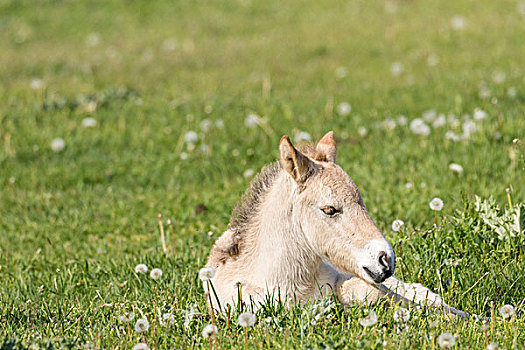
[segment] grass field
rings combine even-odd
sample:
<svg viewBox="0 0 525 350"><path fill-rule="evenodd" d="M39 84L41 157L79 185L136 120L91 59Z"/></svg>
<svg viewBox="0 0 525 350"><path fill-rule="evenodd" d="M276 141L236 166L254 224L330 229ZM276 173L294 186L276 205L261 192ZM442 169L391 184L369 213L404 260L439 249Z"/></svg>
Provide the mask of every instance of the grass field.
<svg viewBox="0 0 525 350"><path fill-rule="evenodd" d="M437 337L444 332L454 334L457 348L485 348L488 342L497 342L501 348L525 348L525 239L522 226L504 223L504 210L521 208L521 219L525 218L525 78L525 3L521 1L364 1L253 1L148 1L0 0L0 344L5 348L130 348L141 340L153 349L209 347L201 332L209 320L198 274L215 239L226 229L230 212L256 171L278 157L278 143L282 134L315 140L333 129L339 145L338 162L355 181L373 218L400 257L395 274L406 281L420 282L441 294L449 304L490 319L487 327L475 319L450 321L425 310L414 310L406 326L393 322L393 311L377 306L378 324L366 329L358 323L364 308L333 305L315 321L314 307L259 311L248 340L251 348L438 348ZM233 314L231 325L222 316L218 319L220 348L244 347L244 335ZM150 330L140 334L118 317L127 310L150 320ZM162 269L162 279L154 280L133 270L138 263ZM445 201L436 229L428 202L435 196ZM164 254L159 240L159 212L167 236L168 254ZM504 304L514 305L517 314L504 321L497 310ZM477 210L475 195L495 202L485 210ZM396 218L405 221L405 229L395 233L390 225ZM169 312L175 317L168 327L160 315ZM462 172L451 171L450 163L461 164ZM511 237L509 226L522 231Z"/></svg>

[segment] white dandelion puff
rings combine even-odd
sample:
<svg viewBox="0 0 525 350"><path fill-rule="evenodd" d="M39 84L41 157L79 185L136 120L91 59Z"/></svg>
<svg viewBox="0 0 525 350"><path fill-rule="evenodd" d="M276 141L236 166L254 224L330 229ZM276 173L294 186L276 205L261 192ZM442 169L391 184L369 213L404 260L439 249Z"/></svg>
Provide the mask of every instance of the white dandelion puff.
<svg viewBox="0 0 525 350"><path fill-rule="evenodd" d="M245 119L244 123L246 127L251 128L255 128L260 122L260 117L257 115L253 113L249 113Z"/></svg>
<svg viewBox="0 0 525 350"><path fill-rule="evenodd" d="M514 87L509 87L507 90L507 95L512 98L516 97L517 93L517 89Z"/></svg>
<svg viewBox="0 0 525 350"><path fill-rule="evenodd" d="M134 327L136 332L141 333L148 331L150 325L147 319L145 319L141 318L137 320Z"/></svg>
<svg viewBox="0 0 525 350"><path fill-rule="evenodd" d="M201 130L204 132L208 132L211 128L213 125L212 121L209 119L205 119L201 121L200 126Z"/></svg>
<svg viewBox="0 0 525 350"><path fill-rule="evenodd" d="M503 72L494 72L493 76L492 77L493 82L497 84L501 84L505 81L506 77L506 74Z"/></svg>
<svg viewBox="0 0 525 350"><path fill-rule="evenodd" d="M250 312L244 312L240 314L238 318L238 322L240 326L245 328L247 327L251 327L255 324L256 318L254 314Z"/></svg>
<svg viewBox="0 0 525 350"><path fill-rule="evenodd" d="M358 128L358 132L359 136L363 137L367 136L368 132L366 128L362 126Z"/></svg>
<svg viewBox="0 0 525 350"><path fill-rule="evenodd" d="M520 140L518 139L520 138L514 138L512 142L514 143L512 144L518 144Z"/></svg>
<svg viewBox="0 0 525 350"><path fill-rule="evenodd" d="M140 343L135 344L132 349L133 350L149 350L149 348L147 344L145 343L140 342Z"/></svg>
<svg viewBox="0 0 525 350"><path fill-rule="evenodd" d="M460 140L460 136L454 132L450 130L445 133L445 138L449 140L455 141L456 142Z"/></svg>
<svg viewBox="0 0 525 350"><path fill-rule="evenodd" d="M215 326L211 324L209 324L205 326L202 331L202 336L205 338L214 338L216 333L218 333L218 328Z"/></svg>
<svg viewBox="0 0 525 350"><path fill-rule="evenodd" d="M297 143L305 141L307 142L311 141L311 136L308 132L302 131L300 131L295 135L294 140Z"/></svg>
<svg viewBox="0 0 525 350"><path fill-rule="evenodd" d="M392 230L396 232L400 231L404 226L404 222L402 220L396 219L398 220L394 220L392 224Z"/></svg>
<svg viewBox="0 0 525 350"><path fill-rule="evenodd" d="M138 264L137 266L136 264L135 271L137 273L141 273L143 274L147 272L148 270L147 266L144 264Z"/></svg>
<svg viewBox="0 0 525 350"><path fill-rule="evenodd" d="M403 71L404 69L403 65L399 62L393 62L390 67L391 74L395 76L396 76L400 75Z"/></svg>
<svg viewBox="0 0 525 350"><path fill-rule="evenodd" d="M439 128L445 125L446 123L446 118L444 114L439 114L437 118L432 122L432 126L435 128Z"/></svg>
<svg viewBox="0 0 525 350"><path fill-rule="evenodd" d="M162 44L162 50L167 51L173 51L177 49L178 45L178 43L176 39L172 38L167 38L169 39L165 39Z"/></svg>
<svg viewBox="0 0 525 350"><path fill-rule="evenodd" d="M135 314L132 312L125 312L121 314L120 315L120 321L125 323L133 321L134 317L135 319Z"/></svg>
<svg viewBox="0 0 525 350"><path fill-rule="evenodd" d="M347 77L348 73L348 69L346 67L340 66L342 67L338 67L335 71L335 75L338 79L342 79L346 77Z"/></svg>
<svg viewBox="0 0 525 350"><path fill-rule="evenodd" d="M418 135L428 136L430 133L430 128L423 120L419 118L416 118L410 122L410 130L414 133Z"/></svg>
<svg viewBox="0 0 525 350"><path fill-rule="evenodd" d="M86 117L88 118L84 118L81 123L81 126L85 128L91 128L96 126L97 124L97 120L91 117Z"/></svg>
<svg viewBox="0 0 525 350"><path fill-rule="evenodd" d="M365 309L364 312L368 314L364 317L358 319L360 320L358 320L361 326L366 327L370 327L376 324L378 319L377 315L375 311L371 309Z"/></svg>
<svg viewBox="0 0 525 350"><path fill-rule="evenodd" d="M430 54L427 58L427 65L432 67L437 65L439 62L439 56L438 56L434 54Z"/></svg>
<svg viewBox="0 0 525 350"><path fill-rule="evenodd" d="M468 139L471 135L477 131L477 126L474 121L468 120L466 121L465 121L462 127L463 133L463 138Z"/></svg>
<svg viewBox="0 0 525 350"><path fill-rule="evenodd" d="M453 335L449 333L442 333L438 338L438 344L440 347L441 348L448 348L446 349L453 347L455 344L455 339Z"/></svg>
<svg viewBox="0 0 525 350"><path fill-rule="evenodd" d="M65 149L66 145L65 141L61 138L56 138L52 140L51 144L51 148L54 152L58 152L57 153L62 151Z"/></svg>
<svg viewBox="0 0 525 350"><path fill-rule="evenodd" d="M195 308L197 307L196 305L192 305L189 310L184 310L184 328L187 329L189 328L194 316L198 314Z"/></svg>
<svg viewBox="0 0 525 350"><path fill-rule="evenodd" d="M462 173L464 169L463 168L462 166L456 163L452 163L449 165L449 169L453 172L460 174Z"/></svg>
<svg viewBox="0 0 525 350"><path fill-rule="evenodd" d="M185 133L184 139L187 144L193 144L197 142L199 138L197 133L194 131L191 130Z"/></svg>
<svg viewBox="0 0 525 350"><path fill-rule="evenodd" d="M94 47L100 44L101 40L99 34L97 33L92 33L88 35L86 39L86 46L90 47Z"/></svg>
<svg viewBox="0 0 525 350"><path fill-rule="evenodd" d="M429 202L429 206L432 210L437 211L438 211L442 210L443 206L443 202L440 198L436 197Z"/></svg>
<svg viewBox="0 0 525 350"><path fill-rule="evenodd" d="M348 115L351 111L352 110L351 105L347 102L342 102L338 104L337 108L337 112L340 116L344 116Z"/></svg>
<svg viewBox="0 0 525 350"><path fill-rule="evenodd" d="M185 152L181 152L180 156L179 156L181 160L187 160L189 158L189 154Z"/></svg>
<svg viewBox="0 0 525 350"><path fill-rule="evenodd" d="M436 118L437 114L435 110L426 110L428 111L424 111L422 115L423 120L427 122L431 122Z"/></svg>
<svg viewBox="0 0 525 350"><path fill-rule="evenodd" d="M505 319L507 319L511 317L515 314L515 309L513 305L507 304L505 305L503 305L499 310L501 316Z"/></svg>
<svg viewBox="0 0 525 350"><path fill-rule="evenodd" d="M467 23L465 18L464 17L460 15L457 15L451 18L451 25L453 29L458 30L463 30L466 26Z"/></svg>
<svg viewBox="0 0 525 350"><path fill-rule="evenodd" d="M405 323L409 321L410 319L410 312L408 309L401 307L395 311L393 316L394 320L398 323Z"/></svg>
<svg viewBox="0 0 525 350"><path fill-rule="evenodd" d="M215 126L220 129L224 128L224 121L221 119L217 119L215 122Z"/></svg>
<svg viewBox="0 0 525 350"><path fill-rule="evenodd" d="M389 131L394 130L397 125L396 123L393 119L389 118L388 118L384 120L382 124L385 129Z"/></svg>
<svg viewBox="0 0 525 350"><path fill-rule="evenodd" d="M44 86L44 84L42 80L38 78L35 78L30 81L30 88L34 90L39 90L43 88Z"/></svg>
<svg viewBox="0 0 525 350"><path fill-rule="evenodd" d="M153 268L150 273L150 277L155 280L159 280L162 276L163 273L161 269L157 268Z"/></svg>
<svg viewBox="0 0 525 350"><path fill-rule="evenodd" d="M199 270L199 279L204 282L207 281L211 280L214 276L215 275L215 271L213 268L209 267L204 267Z"/></svg>
<svg viewBox="0 0 525 350"><path fill-rule="evenodd" d="M492 342L487 345L487 350L495 350L499 349L499 344L495 342Z"/></svg>
<svg viewBox="0 0 525 350"><path fill-rule="evenodd" d="M175 317L173 314L169 313L164 313L162 316L163 325L170 326L168 325L173 325L175 322Z"/></svg>
<svg viewBox="0 0 525 350"><path fill-rule="evenodd" d="M247 169L243 174L243 175L245 178L249 178L253 176L254 172L254 170L252 169Z"/></svg>
<svg viewBox="0 0 525 350"><path fill-rule="evenodd" d="M399 115L397 118L397 122L400 126L404 126L408 124L408 120L406 116L402 115Z"/></svg>

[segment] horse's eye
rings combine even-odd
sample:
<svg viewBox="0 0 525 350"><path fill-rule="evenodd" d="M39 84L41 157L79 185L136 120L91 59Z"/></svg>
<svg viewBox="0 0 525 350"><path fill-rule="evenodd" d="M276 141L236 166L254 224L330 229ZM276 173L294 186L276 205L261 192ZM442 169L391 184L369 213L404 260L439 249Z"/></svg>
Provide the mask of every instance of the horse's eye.
<svg viewBox="0 0 525 350"><path fill-rule="evenodd" d="M320 208L323 213L328 216L332 217L336 215L336 214L340 212L341 211L332 206L325 206Z"/></svg>

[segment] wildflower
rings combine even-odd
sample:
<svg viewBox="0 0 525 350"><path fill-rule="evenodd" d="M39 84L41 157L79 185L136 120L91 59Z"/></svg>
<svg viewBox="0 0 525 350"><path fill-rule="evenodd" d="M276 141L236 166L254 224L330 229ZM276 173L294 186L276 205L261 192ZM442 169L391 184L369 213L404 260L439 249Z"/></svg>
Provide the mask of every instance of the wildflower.
<svg viewBox="0 0 525 350"><path fill-rule="evenodd" d="M162 44L162 49L165 51L173 51L177 48L178 44L177 40L173 38L167 38L169 39L165 39Z"/></svg>
<svg viewBox="0 0 525 350"><path fill-rule="evenodd" d="M400 306L394 313L393 317L396 322L400 323L404 323L409 321L410 319L410 312L408 309L401 307Z"/></svg>
<svg viewBox="0 0 525 350"><path fill-rule="evenodd" d="M155 280L156 280L160 279L163 273L161 269L157 268L153 268L150 273L150 277Z"/></svg>
<svg viewBox="0 0 525 350"><path fill-rule="evenodd" d="M443 201L439 198L436 197L432 199L429 204L430 208L435 211L439 211L442 210L443 206Z"/></svg>
<svg viewBox="0 0 525 350"><path fill-rule="evenodd" d="M396 76L400 75L403 71L403 65L399 62L393 62L391 65L390 70L392 75Z"/></svg>
<svg viewBox="0 0 525 350"><path fill-rule="evenodd" d="M133 346L132 350L149 350L149 348L147 344L140 342L142 343L137 343L137 344Z"/></svg>
<svg viewBox="0 0 525 350"><path fill-rule="evenodd" d="M437 65L439 62L439 56L435 55L436 54L432 54L427 57L427 65L432 67Z"/></svg>
<svg viewBox="0 0 525 350"><path fill-rule="evenodd" d="M503 305L499 310L499 311L501 315L504 319L507 319L511 317L515 314L515 307L509 304L505 304L507 305Z"/></svg>
<svg viewBox="0 0 525 350"><path fill-rule="evenodd" d="M205 338L213 338L216 336L214 335L218 333L218 328L215 326L211 324L209 324L203 328L202 332L202 336Z"/></svg>
<svg viewBox="0 0 525 350"><path fill-rule="evenodd" d="M238 322L240 326L245 328L248 327L252 327L255 323L256 318L254 314L249 312L244 312L240 314L238 318Z"/></svg>
<svg viewBox="0 0 525 350"><path fill-rule="evenodd" d="M428 111L424 111L422 115L422 119L427 122L431 122L436 118L437 114L435 110L426 110Z"/></svg>
<svg viewBox="0 0 525 350"><path fill-rule="evenodd" d="M456 163L451 163L449 166L449 168L451 171L459 174L463 172L463 167L460 165Z"/></svg>
<svg viewBox="0 0 525 350"><path fill-rule="evenodd" d="M402 220L396 219L398 220L394 220L392 224L392 230L396 232L400 231L404 226L404 222Z"/></svg>
<svg viewBox="0 0 525 350"><path fill-rule="evenodd" d="M166 326L171 325L175 323L175 316L173 314L169 313L164 313L162 316L163 324L168 325Z"/></svg>
<svg viewBox="0 0 525 350"><path fill-rule="evenodd" d="M120 318L120 321L125 323L130 322L134 319L135 315L133 312L125 312L121 314L119 318Z"/></svg>
<svg viewBox="0 0 525 350"><path fill-rule="evenodd" d="M410 182L408 182L403 186L407 189L411 189L413 186L414 185Z"/></svg>
<svg viewBox="0 0 525 350"><path fill-rule="evenodd" d="M451 21L451 25L453 29L458 30L463 30L466 26L466 20L463 16L459 15L455 15L457 16L452 17Z"/></svg>
<svg viewBox="0 0 525 350"><path fill-rule="evenodd" d="M203 132L207 132L211 129L212 125L212 123L210 119L203 119L205 120L201 121L200 126Z"/></svg>
<svg viewBox="0 0 525 350"><path fill-rule="evenodd" d="M458 135L454 132L450 130L445 133L445 138L456 142L460 140L460 136Z"/></svg>
<svg viewBox="0 0 525 350"><path fill-rule="evenodd" d="M253 128L257 126L260 122L260 118L256 114L250 113L246 118L244 122L245 126L249 128Z"/></svg>
<svg viewBox="0 0 525 350"><path fill-rule="evenodd" d="M37 78L35 78L31 80L30 84L30 88L34 90L38 90L43 88L44 86L44 84L42 80Z"/></svg>
<svg viewBox="0 0 525 350"><path fill-rule="evenodd" d="M84 118L81 123L81 126L87 128L95 127L97 124L97 120L91 117L86 117L88 118Z"/></svg>
<svg viewBox="0 0 525 350"><path fill-rule="evenodd" d="M336 77L340 79L345 78L348 74L348 69L345 67L341 66L336 69L335 72Z"/></svg>
<svg viewBox="0 0 525 350"><path fill-rule="evenodd" d="M134 327L136 332L141 333L148 331L148 330L150 326L149 322L145 319L141 318L137 320Z"/></svg>
<svg viewBox="0 0 525 350"><path fill-rule="evenodd" d="M371 309L365 309L364 312L368 315L358 320L361 326L366 327L370 327L376 324L378 319L377 315L375 311Z"/></svg>
<svg viewBox="0 0 525 350"><path fill-rule="evenodd" d="M434 128L438 128L444 126L446 123L446 118L444 114L439 114L437 118L432 122L432 125Z"/></svg>
<svg viewBox="0 0 525 350"><path fill-rule="evenodd" d="M199 279L204 282L207 281L211 280L214 276L215 275L215 271L214 269L209 267L204 267L206 268L201 268L199 271Z"/></svg>
<svg viewBox="0 0 525 350"><path fill-rule="evenodd" d="M465 121L462 128L463 130L463 138L464 138L468 139L471 135L477 131L477 126L473 121L469 120Z"/></svg>
<svg viewBox="0 0 525 350"><path fill-rule="evenodd" d="M502 72L494 72L493 76L492 77L493 82L497 84L500 84L504 82L506 78L506 74Z"/></svg>
<svg viewBox="0 0 525 350"><path fill-rule="evenodd" d="M383 121L383 127L387 130L391 130L395 129L396 125L396 123L393 119L389 118L388 118Z"/></svg>
<svg viewBox="0 0 525 350"><path fill-rule="evenodd" d="M185 152L181 152L180 156L179 156L181 160L187 160L189 158L189 154Z"/></svg>
<svg viewBox="0 0 525 350"><path fill-rule="evenodd" d="M403 115L399 115L397 118L397 122L400 126L404 126L407 125L408 121L406 117Z"/></svg>
<svg viewBox="0 0 525 350"><path fill-rule="evenodd" d="M217 119L215 122L215 126L220 129L224 128L224 121L221 119Z"/></svg>
<svg viewBox="0 0 525 350"><path fill-rule="evenodd" d="M311 141L311 135L307 132L302 131L298 133L297 133L294 138L294 141L297 143L304 141Z"/></svg>
<svg viewBox="0 0 525 350"><path fill-rule="evenodd" d="M137 273L141 273L143 274L147 272L148 270L147 266L144 264L138 264L135 268L135 272Z"/></svg>
<svg viewBox="0 0 525 350"><path fill-rule="evenodd" d="M66 146L66 145L65 141L61 138L56 138L52 140L51 145L51 149L55 152L60 152L64 150Z"/></svg>
<svg viewBox="0 0 525 350"><path fill-rule="evenodd" d="M455 345L455 339L453 335L449 333L442 333L438 338L438 345L442 348L447 348L447 349Z"/></svg>
<svg viewBox="0 0 525 350"><path fill-rule="evenodd" d="M184 137L186 143L191 144L193 144L197 142L198 140L198 136L196 132L191 130L187 132Z"/></svg>
<svg viewBox="0 0 525 350"><path fill-rule="evenodd" d="M520 140L518 138L514 138L512 142L515 144L519 143Z"/></svg>
<svg viewBox="0 0 525 350"><path fill-rule="evenodd" d="M254 170L252 169L247 169L243 174L243 175L245 178L249 178L249 177L253 176L254 172Z"/></svg>
<svg viewBox="0 0 525 350"><path fill-rule="evenodd" d="M89 47L94 47L98 45L99 45L100 41L101 41L100 36L96 33L92 33L88 35L86 39L86 45Z"/></svg>
<svg viewBox="0 0 525 350"><path fill-rule="evenodd" d="M410 130L414 133L419 135L428 136L430 133L430 128L423 120L419 118L416 118L410 122Z"/></svg>
<svg viewBox="0 0 525 350"><path fill-rule="evenodd" d="M478 108L477 107L474 111L473 116L474 119L478 121L485 119L488 116L486 112Z"/></svg>
<svg viewBox="0 0 525 350"><path fill-rule="evenodd" d="M487 350L495 350L499 349L499 344L495 342L492 342L487 345Z"/></svg>
<svg viewBox="0 0 525 350"><path fill-rule="evenodd" d="M363 137L367 136L368 132L366 128L362 126L358 128L358 134L362 137Z"/></svg>
<svg viewBox="0 0 525 350"><path fill-rule="evenodd" d="M347 102L342 102L338 104L337 108L337 112L340 116L344 116L348 115L351 111L351 105Z"/></svg>

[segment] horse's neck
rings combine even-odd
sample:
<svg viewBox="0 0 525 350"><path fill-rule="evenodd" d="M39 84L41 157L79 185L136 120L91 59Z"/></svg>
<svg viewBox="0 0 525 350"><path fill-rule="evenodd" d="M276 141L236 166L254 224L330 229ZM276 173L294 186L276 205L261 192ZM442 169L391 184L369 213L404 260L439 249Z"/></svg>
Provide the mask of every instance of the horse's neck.
<svg viewBox="0 0 525 350"><path fill-rule="evenodd" d="M257 280L264 283L271 288L279 287L282 291L306 294L315 284L315 278L318 266L321 258L313 251L301 229L294 224L292 212L294 202L296 198L296 190L294 181L287 178L287 174L280 174L269 190L253 227L255 233L252 241L255 245L254 249L250 249L252 253L253 263L252 267Z"/></svg>

